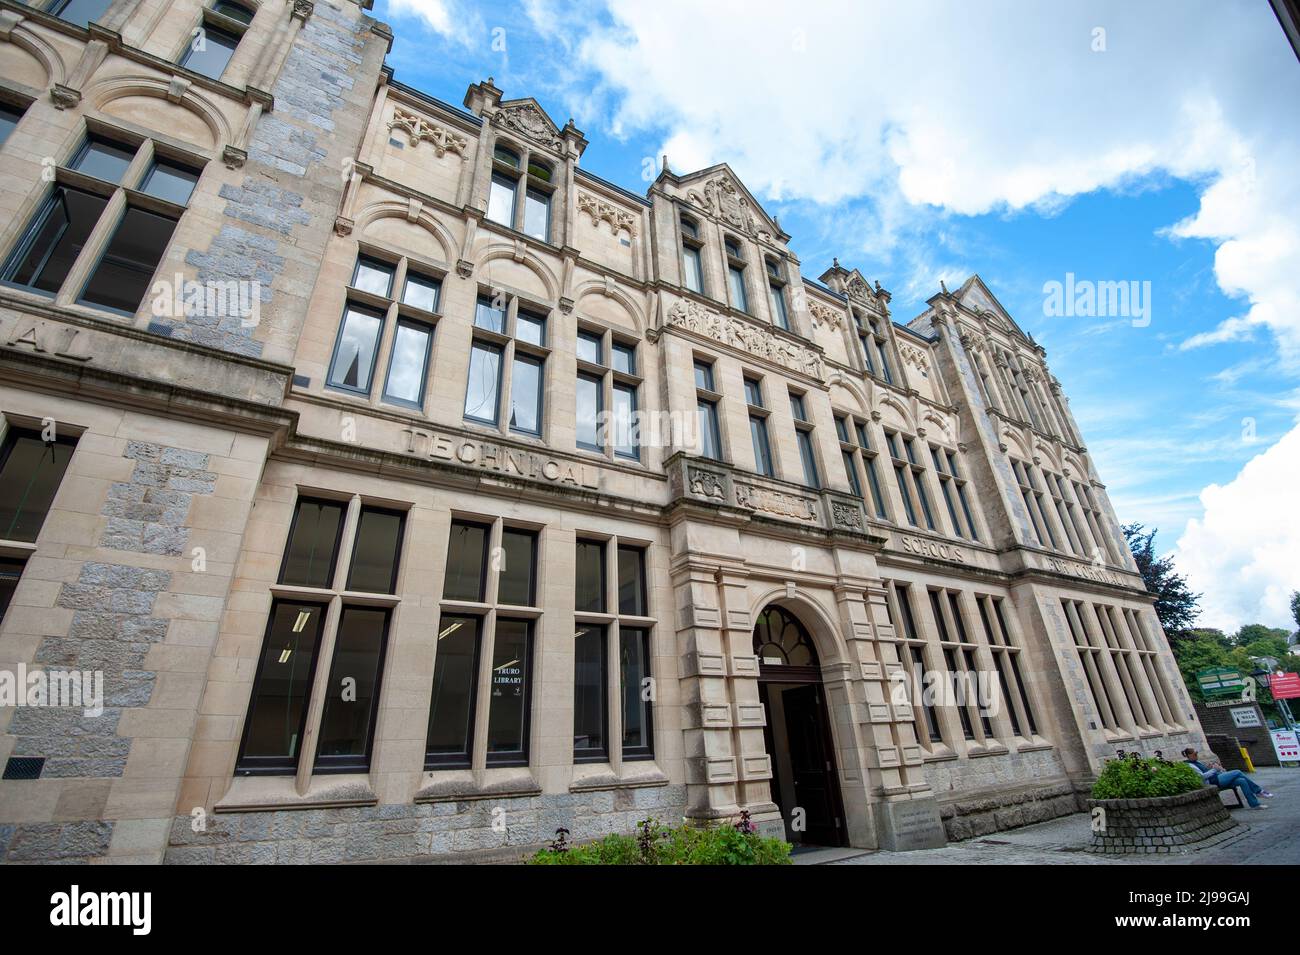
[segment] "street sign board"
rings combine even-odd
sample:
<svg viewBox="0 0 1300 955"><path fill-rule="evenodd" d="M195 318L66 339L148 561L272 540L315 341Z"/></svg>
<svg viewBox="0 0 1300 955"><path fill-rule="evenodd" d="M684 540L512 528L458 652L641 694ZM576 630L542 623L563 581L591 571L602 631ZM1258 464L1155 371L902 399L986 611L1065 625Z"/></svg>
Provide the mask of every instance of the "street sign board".
<svg viewBox="0 0 1300 955"><path fill-rule="evenodd" d="M1270 734L1276 753L1280 761L1300 761L1300 741L1297 737L1297 731L1293 729L1273 729Z"/></svg>
<svg viewBox="0 0 1300 955"><path fill-rule="evenodd" d="M1234 707L1229 711L1237 728L1243 728L1260 727L1262 724L1259 715L1259 711L1253 706Z"/></svg>
<svg viewBox="0 0 1300 955"><path fill-rule="evenodd" d="M1208 698L1219 698L1231 696L1240 697L1247 686L1247 678L1237 668L1215 667L1197 671L1197 681L1204 695Z"/></svg>
<svg viewBox="0 0 1300 955"><path fill-rule="evenodd" d="M1300 674L1285 672L1272 674L1269 678L1269 686L1274 699L1281 699L1300 698Z"/></svg>

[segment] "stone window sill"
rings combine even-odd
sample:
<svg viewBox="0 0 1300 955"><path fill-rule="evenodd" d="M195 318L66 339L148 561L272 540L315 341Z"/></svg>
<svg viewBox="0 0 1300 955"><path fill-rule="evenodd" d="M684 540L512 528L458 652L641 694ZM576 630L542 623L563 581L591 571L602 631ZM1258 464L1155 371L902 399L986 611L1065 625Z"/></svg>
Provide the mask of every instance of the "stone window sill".
<svg viewBox="0 0 1300 955"><path fill-rule="evenodd" d="M352 807L376 805L379 799L371 788L368 776L364 774L340 774L313 777L306 794L298 794L294 776L236 776L226 793L213 809L216 813Z"/></svg>
<svg viewBox="0 0 1300 955"><path fill-rule="evenodd" d="M568 791L575 793L607 790L629 789L666 786L669 782L668 778L652 761L637 761L624 764L621 774L615 772L611 764L605 763L575 765L573 778Z"/></svg>
<svg viewBox="0 0 1300 955"><path fill-rule="evenodd" d="M969 748L966 754L967 758L973 759L983 757L998 756L1007 755L1011 750L999 743L994 743L990 745L987 744L983 746L973 745Z"/></svg>
<svg viewBox="0 0 1300 955"><path fill-rule="evenodd" d="M1054 745L1049 741L1040 737L1036 736L1015 748L1016 753L1024 753L1050 750L1054 749Z"/></svg>
<svg viewBox="0 0 1300 955"><path fill-rule="evenodd" d="M937 742L932 744L934 748L925 753L922 761L926 763L935 762L949 761L958 759L958 754L945 745Z"/></svg>
<svg viewBox="0 0 1300 955"><path fill-rule="evenodd" d="M414 797L414 803L431 803L457 801L468 801L493 798L513 798L539 795L542 790L536 779L527 767L487 768L478 777L472 770L426 771L420 789Z"/></svg>

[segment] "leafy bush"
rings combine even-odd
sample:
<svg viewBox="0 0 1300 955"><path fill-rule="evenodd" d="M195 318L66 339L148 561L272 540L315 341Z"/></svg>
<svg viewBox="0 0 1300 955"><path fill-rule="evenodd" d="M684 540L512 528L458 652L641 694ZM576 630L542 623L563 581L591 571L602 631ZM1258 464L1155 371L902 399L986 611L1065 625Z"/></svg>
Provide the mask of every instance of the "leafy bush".
<svg viewBox="0 0 1300 955"><path fill-rule="evenodd" d="M1154 758L1142 758L1139 754L1120 751L1117 758L1107 761L1092 790L1092 799L1126 799L1171 796L1200 789L1205 783L1195 769L1185 762L1172 763L1163 759L1158 751Z"/></svg>
<svg viewBox="0 0 1300 955"><path fill-rule="evenodd" d="M790 864L791 845L783 840L759 836L746 811L735 825L703 828L685 825L674 828L664 828L653 818L639 823L636 837L615 833L595 842L576 846L568 842L568 830L557 829L557 838L527 861L536 865L779 865Z"/></svg>

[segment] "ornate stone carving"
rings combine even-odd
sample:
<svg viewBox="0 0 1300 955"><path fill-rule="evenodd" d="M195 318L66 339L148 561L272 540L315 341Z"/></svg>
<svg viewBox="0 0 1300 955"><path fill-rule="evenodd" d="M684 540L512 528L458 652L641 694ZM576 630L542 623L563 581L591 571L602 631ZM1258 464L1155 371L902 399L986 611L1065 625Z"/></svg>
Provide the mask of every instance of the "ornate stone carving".
<svg viewBox="0 0 1300 955"><path fill-rule="evenodd" d="M874 297L870 288L865 281L858 275L853 275L846 286L846 293L850 299L865 304L874 305Z"/></svg>
<svg viewBox="0 0 1300 955"><path fill-rule="evenodd" d="M311 16L314 11L314 3L310 0L294 0L291 17L305 22Z"/></svg>
<svg viewBox="0 0 1300 955"><path fill-rule="evenodd" d="M389 131L399 128L407 133L410 145L414 147L423 140L433 143L437 156L442 157L448 152L454 152L463 159L467 155L468 145L468 138L427 120L415 114L396 107L389 125Z"/></svg>
<svg viewBox="0 0 1300 955"><path fill-rule="evenodd" d="M346 236L351 234L355 225L354 221L342 216L337 216L335 221L334 230L340 236Z"/></svg>
<svg viewBox="0 0 1300 955"><path fill-rule="evenodd" d="M899 341L898 346L900 355L905 363L914 366L923 374L927 374L929 366L927 357L921 349L908 343Z"/></svg>
<svg viewBox="0 0 1300 955"><path fill-rule="evenodd" d="M688 190L687 197L688 201L725 223L750 235L770 242L773 238L772 233L762 227L749 202L737 184L729 176L721 175L707 181L699 190Z"/></svg>
<svg viewBox="0 0 1300 955"><path fill-rule="evenodd" d="M817 517L815 498L801 496L755 485L736 483L736 498L737 506L803 521L815 521Z"/></svg>
<svg viewBox="0 0 1300 955"><path fill-rule="evenodd" d="M458 259L455 266L456 271L459 276L466 279L470 278L474 270L474 262L464 259Z"/></svg>
<svg viewBox="0 0 1300 955"><path fill-rule="evenodd" d="M835 526L858 530L865 530L861 508L856 505L838 501L831 501L832 522Z"/></svg>
<svg viewBox="0 0 1300 955"><path fill-rule="evenodd" d="M222 156L223 163L229 168L233 169L240 168L244 165L247 159L247 154L246 150L231 144L224 145Z"/></svg>
<svg viewBox="0 0 1300 955"><path fill-rule="evenodd" d="M50 88L50 95L53 105L58 109L74 108L80 103L82 95L80 90L61 84L56 84Z"/></svg>
<svg viewBox="0 0 1300 955"><path fill-rule="evenodd" d="M724 501L726 496L722 476L712 471L691 467L688 471L687 477L689 490L692 495L703 497L719 501Z"/></svg>
<svg viewBox="0 0 1300 955"><path fill-rule="evenodd" d="M677 301L668 311L667 322L682 328L819 380L823 379L823 360L820 353L785 339L747 322L711 311L692 300L684 299Z"/></svg>
<svg viewBox="0 0 1300 955"><path fill-rule="evenodd" d="M608 222L612 231L616 236L620 230L626 230L630 236L635 237L637 217L630 213L592 194L579 191L577 197L578 211L587 213L591 217L593 225L598 225L602 221Z"/></svg>
<svg viewBox="0 0 1300 955"><path fill-rule="evenodd" d="M553 125L537 105L531 102L524 102L499 109L491 116L491 122L499 127L511 130L527 138L550 148L563 151L564 145L563 139Z"/></svg>
<svg viewBox="0 0 1300 955"><path fill-rule="evenodd" d="M838 330L842 324L843 316L839 310L824 305L818 302L809 302L809 308L814 326L826 327L831 329Z"/></svg>

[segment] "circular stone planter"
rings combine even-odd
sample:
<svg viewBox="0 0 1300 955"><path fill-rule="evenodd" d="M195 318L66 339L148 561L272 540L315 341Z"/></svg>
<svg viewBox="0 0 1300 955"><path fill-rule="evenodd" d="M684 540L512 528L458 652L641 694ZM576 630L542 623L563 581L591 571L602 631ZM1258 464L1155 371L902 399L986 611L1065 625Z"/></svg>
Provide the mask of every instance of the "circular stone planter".
<svg viewBox="0 0 1300 955"><path fill-rule="evenodd" d="M1221 801L1217 788L1206 788L1174 796L1132 799L1087 800L1094 831L1089 851L1110 854L1170 853L1185 848L1194 848L1238 825Z"/></svg>

